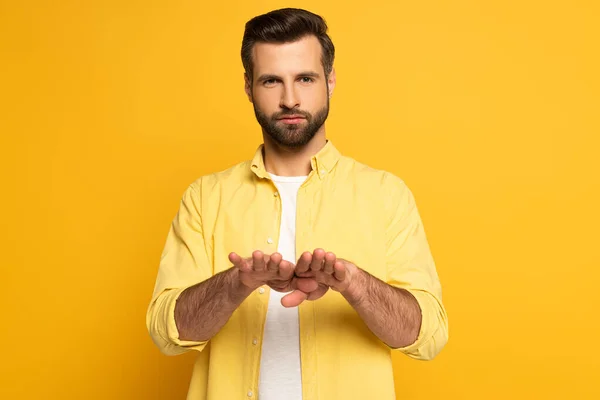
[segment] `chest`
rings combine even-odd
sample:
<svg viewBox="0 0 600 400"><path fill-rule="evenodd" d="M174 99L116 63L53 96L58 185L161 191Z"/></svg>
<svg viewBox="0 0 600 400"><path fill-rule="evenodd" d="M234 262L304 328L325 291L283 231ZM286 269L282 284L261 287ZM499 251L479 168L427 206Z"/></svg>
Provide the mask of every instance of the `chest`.
<svg viewBox="0 0 600 400"><path fill-rule="evenodd" d="M322 248L352 262L380 279L384 279L385 267L385 231L386 223L381 200L375 193L349 185L327 186L303 185L298 188L295 198L288 192L280 191L271 181L266 184L229 194L222 203L212 222L212 253L214 273L230 268L228 257L229 252L235 252L247 258L257 249L269 254L278 251L281 238L286 234L289 241L289 232L281 232L281 228L292 228L295 245L295 255L299 256L302 252Z"/></svg>

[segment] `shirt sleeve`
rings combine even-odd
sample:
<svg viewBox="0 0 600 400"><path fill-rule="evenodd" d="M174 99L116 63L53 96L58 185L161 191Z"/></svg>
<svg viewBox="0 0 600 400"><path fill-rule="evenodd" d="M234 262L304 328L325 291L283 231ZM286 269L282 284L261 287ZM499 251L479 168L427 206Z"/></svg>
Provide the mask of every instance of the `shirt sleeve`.
<svg viewBox="0 0 600 400"><path fill-rule="evenodd" d="M179 334L175 321L174 312L177 299L185 289L207 279L212 276L212 268L208 256L207 247L203 231L201 212L201 179L189 186L183 194L178 212L172 222L161 257L158 273L152 298L147 310L146 319L147 328L153 341L165 355L176 355L192 350L202 351L209 341L185 341L179 339Z"/></svg>
<svg viewBox="0 0 600 400"><path fill-rule="evenodd" d="M440 352L447 342L448 338L448 324L447 315L442 302L442 295L441 286L419 212L412 192L402 180L389 173L385 186L387 190L386 205L389 217L386 232L386 253L387 283L393 286L404 289L411 293L419 304L422 316L421 328L417 339L414 343L406 347L394 349L404 353L412 358L424 360L431 360Z"/></svg>

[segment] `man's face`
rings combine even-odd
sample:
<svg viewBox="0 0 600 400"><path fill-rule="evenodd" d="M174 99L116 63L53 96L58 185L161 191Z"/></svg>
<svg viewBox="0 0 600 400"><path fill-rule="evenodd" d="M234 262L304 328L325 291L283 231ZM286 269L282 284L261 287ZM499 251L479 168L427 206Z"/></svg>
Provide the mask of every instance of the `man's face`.
<svg viewBox="0 0 600 400"><path fill-rule="evenodd" d="M321 46L316 36L308 36L295 42L282 44L258 43L253 47L253 80L251 84L246 77L246 92L253 104L256 117L263 130L277 143L286 147L299 147L308 143L322 127L328 115L329 107L329 96L335 85L335 73L326 78L321 61Z"/></svg>

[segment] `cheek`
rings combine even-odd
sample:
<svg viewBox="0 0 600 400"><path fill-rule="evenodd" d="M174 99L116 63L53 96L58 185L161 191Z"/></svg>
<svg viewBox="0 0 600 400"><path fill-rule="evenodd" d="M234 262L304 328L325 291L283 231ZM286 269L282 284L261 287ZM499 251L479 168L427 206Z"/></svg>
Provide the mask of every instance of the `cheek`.
<svg viewBox="0 0 600 400"><path fill-rule="evenodd" d="M253 92L253 100L256 106L264 112L270 114L278 109L279 105L279 98L275 90L270 90L258 89Z"/></svg>
<svg viewBox="0 0 600 400"><path fill-rule="evenodd" d="M317 111L323 108L327 103L327 98L328 96L326 88L320 87L312 87L305 90L304 89L301 104L301 108L313 111Z"/></svg>

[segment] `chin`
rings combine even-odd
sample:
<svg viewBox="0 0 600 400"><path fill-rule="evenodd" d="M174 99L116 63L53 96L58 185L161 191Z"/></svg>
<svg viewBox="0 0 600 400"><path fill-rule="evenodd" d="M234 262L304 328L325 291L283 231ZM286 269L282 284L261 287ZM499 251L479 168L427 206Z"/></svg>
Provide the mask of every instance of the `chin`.
<svg viewBox="0 0 600 400"><path fill-rule="evenodd" d="M295 137L291 140L287 140L285 144L290 147L299 147L303 146L307 144L311 141L314 136L309 137L303 136L301 137Z"/></svg>

